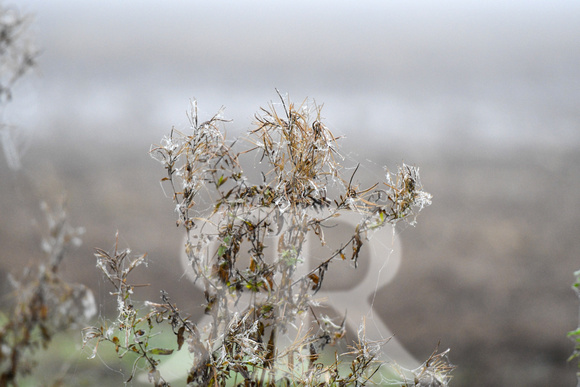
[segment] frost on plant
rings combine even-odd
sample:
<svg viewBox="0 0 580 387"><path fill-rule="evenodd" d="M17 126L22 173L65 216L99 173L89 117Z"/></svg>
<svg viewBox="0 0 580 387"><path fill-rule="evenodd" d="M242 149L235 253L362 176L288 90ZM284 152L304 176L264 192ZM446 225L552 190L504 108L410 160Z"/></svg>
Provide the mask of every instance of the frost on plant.
<svg viewBox="0 0 580 387"><path fill-rule="evenodd" d="M161 182L175 203L178 225L184 227L187 237L184 248L196 281L202 284L205 301L202 311L212 319L207 326L197 326L163 294L161 303L147 303L149 311L141 314L131 300L133 287L127 277L132 268L139 264L141 258L128 259L128 253L97 251L98 266L113 285L119 301L119 317L111 331L106 325L85 330L85 342L111 342L121 357L130 352L149 366L151 381L158 385L168 384L159 373L159 360L174 350L150 347L156 323L169 323L175 335L177 351L185 344L193 357L186 381L193 385L263 385L352 385L374 384L381 364L376 360L382 343L370 342L361 334L349 353L336 354L334 363L326 364L320 358L323 349L344 338L345 322L314 315L315 293L323 287L325 275L333 260L349 260L356 266L361 250L375 230L403 221L413 224L419 211L431 203L431 195L422 190L418 168L408 165L400 166L395 173L387 172L384 180L363 188L356 183L357 166L348 170L343 167L337 139L322 121L320 106L304 103L298 106L280 95L280 102L256 114L255 127L237 141L228 141L221 127L226 123L221 111L207 121L199 122L196 102L192 104L189 133L182 133L174 129L149 151L151 156L162 164L166 172ZM333 220L347 212L357 212L361 220L339 246L330 246L330 253L313 269L303 267L306 235L310 232L323 246ZM419 378L424 381L427 374L442 380L443 367L434 359ZM249 174L242 168L249 161L257 161L256 170ZM314 329L303 323L306 317L315 322ZM347 371L339 367L343 362L351 363Z"/></svg>

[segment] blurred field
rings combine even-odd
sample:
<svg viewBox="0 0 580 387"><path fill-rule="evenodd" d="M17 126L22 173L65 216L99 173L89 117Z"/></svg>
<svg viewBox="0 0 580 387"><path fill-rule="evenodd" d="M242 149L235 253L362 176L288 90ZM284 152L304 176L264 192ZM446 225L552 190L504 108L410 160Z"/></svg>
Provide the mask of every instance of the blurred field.
<svg viewBox="0 0 580 387"><path fill-rule="evenodd" d="M402 229L403 263L397 278L377 294L375 310L409 350L420 359L426 358L440 340L442 348L451 347L450 360L457 365L455 385L487 386L491 385L536 386L574 384L575 368L565 362L573 347L564 335L577 325L578 303L570 288L573 271L578 269L580 219L576 204L580 198L580 156L575 152L552 152L546 149L520 149L516 152L475 148L462 150L434 149L409 155L404 159L420 165L425 189L434 195L433 205L423 212L416 227ZM202 298L187 281L177 263L182 234L175 226L171 201L164 197L158 182L163 170L143 151L118 147L79 149L67 147L65 152L55 152L53 143L28 151L26 172L15 173L0 167L2 221L0 225L1 271L18 273L26 264L39 258L38 240L42 227L38 199L52 200L65 191L72 223L87 228L83 246L71 254L65 265L66 274L71 280L88 284L99 295L103 316L115 311L114 300L107 298L109 289L97 271L92 254L92 247L110 248L114 242L114 232L119 229L122 244L131 247L135 253L148 252L149 267L140 271L137 281L151 283L149 288L138 290L141 299L158 299L160 288L168 291L174 301L186 308L199 306ZM362 180L380 172L381 154L367 154L374 164L367 163ZM350 148L352 160L360 149ZM82 373L77 367L72 373Z"/></svg>

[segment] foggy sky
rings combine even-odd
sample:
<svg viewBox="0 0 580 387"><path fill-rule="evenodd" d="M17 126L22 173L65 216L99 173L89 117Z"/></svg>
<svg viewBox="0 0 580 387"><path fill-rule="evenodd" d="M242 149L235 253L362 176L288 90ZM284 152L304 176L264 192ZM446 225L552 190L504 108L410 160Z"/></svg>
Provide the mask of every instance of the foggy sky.
<svg viewBox="0 0 580 387"><path fill-rule="evenodd" d="M233 130L245 130L259 107L276 98L275 87L299 103L307 96L325 104L324 115L337 130L352 137L363 132L409 142L444 143L452 140L486 142L495 145L509 144L565 146L579 143L580 58L580 4L572 1L551 2L547 1L480 2L470 1L377 1L349 2L173 1L161 4L145 1L116 1L92 2L23 0L17 6L34 15L32 26L40 50L39 67L33 76L22 84L5 116L40 135L74 128L76 135L96 136L94 132L124 134L105 138L126 138L140 132L153 136L172 126L187 127L186 112L190 98L197 98L203 115L211 116L222 105L226 106L226 115L234 119Z"/></svg>

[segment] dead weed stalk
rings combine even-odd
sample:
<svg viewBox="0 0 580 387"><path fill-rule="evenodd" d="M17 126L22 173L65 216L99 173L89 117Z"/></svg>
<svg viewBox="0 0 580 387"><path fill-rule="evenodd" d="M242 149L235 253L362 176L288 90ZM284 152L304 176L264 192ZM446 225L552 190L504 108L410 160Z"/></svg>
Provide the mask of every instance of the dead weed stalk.
<svg viewBox="0 0 580 387"><path fill-rule="evenodd" d="M350 176L344 176L343 158L338 150L338 140L322 122L321 107L304 102L299 107L279 94L280 102L257 113L255 126L245 137L233 142L227 140L221 129L225 122L221 111L207 121L199 122L196 101L192 103L189 134L174 129L149 151L151 156L162 164L166 171L161 184L169 187L177 215L177 225L184 227L187 234L185 250L197 281L203 284L205 300L204 312L211 317L211 324L200 328L171 303L164 292L161 303L148 302L149 312L139 313L132 300L133 288L128 278L132 269L141 263L144 257L129 258L129 252L116 250L110 254L100 249L96 251L97 265L113 285L118 301L119 318L112 325L85 329L85 343L94 342L110 342L121 356L131 352L148 365L150 381L157 385L168 385L158 370L159 358L174 351L149 345L156 324L168 323L175 335L177 351L186 343L193 360L187 378L187 384L221 386L228 384L243 386L282 385L340 386L370 384L381 365L376 359L381 343L367 342L361 329L358 341L347 354L336 354L334 363L326 366L320 359L323 348L343 338L345 326L314 317L318 328L306 330L300 322L312 312L312 296L323 286L324 275L333 259L351 260L356 264L362 247L375 229L403 221L413 223L420 210L431 203L431 195L422 190L418 168L404 164L395 173L387 172L384 180L364 189L355 184L356 167ZM314 269L307 272L298 270L303 261L303 247L307 233L312 232L322 244L329 221L347 210L361 214L361 222L352 230L352 234ZM243 159L249 156L258 161L259 181L251 182L242 168ZM448 372L441 357L433 356L427 369L437 368L439 373ZM340 372L339 365L347 355L353 358L349 372ZM274 258L267 254L267 238L276 240ZM292 342L283 346L278 345L279 337L296 337ZM245 294L250 301L247 307L240 309L237 304Z"/></svg>

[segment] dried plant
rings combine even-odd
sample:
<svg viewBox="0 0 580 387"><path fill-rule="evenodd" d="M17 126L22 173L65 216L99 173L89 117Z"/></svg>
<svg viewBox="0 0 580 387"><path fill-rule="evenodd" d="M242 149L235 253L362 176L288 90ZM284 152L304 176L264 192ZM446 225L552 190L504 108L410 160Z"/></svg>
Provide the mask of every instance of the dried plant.
<svg viewBox="0 0 580 387"><path fill-rule="evenodd" d="M12 87L25 73L35 66L38 51L35 47L30 36L28 28L31 19L29 15L22 15L16 8L6 6L0 3L0 102L8 101L12 99Z"/></svg>
<svg viewBox="0 0 580 387"><path fill-rule="evenodd" d="M35 47L29 28L31 16L26 14L21 14L16 7L10 7L0 3L0 109L5 108L8 102L12 100L14 84L35 66L38 51ZM14 170L18 170L22 167L21 159L26 143L22 134L18 127L1 122L0 127L0 143L9 167Z"/></svg>
<svg viewBox="0 0 580 387"><path fill-rule="evenodd" d="M429 204L432 196L422 190L418 168L403 164L395 173L387 172L384 181L362 189L355 181L358 165L349 176L344 176L343 158L338 149L338 140L322 122L320 106L305 103L298 106L280 95L279 112L273 104L256 116L256 127L238 141L228 142L220 127L227 122L220 112L205 122L198 122L197 102L193 101L190 115L191 133L185 134L174 130L150 151L152 157L163 165L167 173L161 183L169 188L176 207L177 225L184 227L187 235L185 250L195 278L203 285L205 299L204 312L212 319L208 325L199 327L170 302L168 295L163 293L161 303L145 303L149 311L141 313L132 300L134 286L127 278L131 270L143 262L143 256L130 259L127 251L109 253L97 249L97 265L113 285L118 301L119 318L109 326L86 328L84 338L85 344L94 343L94 351L103 340L112 344L121 357L130 352L137 356L130 381L141 359L148 365L150 381L157 385L167 385L158 368L161 357L173 353L172 349L158 348L150 344L157 324L168 323L175 334L177 351L185 344L194 358L186 380L190 385L333 385L340 386L369 384L380 366L376 356L382 343L365 340L363 326L350 353L336 354L334 364L324 365L319 359L324 347L342 339L345 332L345 325L313 314L314 294L323 286L325 274L332 260L351 260L356 267L361 249L374 230L403 221L413 224L419 211ZM361 220L341 246L332 246L331 253L312 270L304 270L302 248L309 231L323 244L331 221L347 211L359 212ZM442 365L445 353L431 357L419 379L426 380L424 375L438 375L450 372ZM248 157L258 161L259 180L252 183L241 166ZM344 375L338 368L348 355L352 358L351 370ZM316 329L308 329L303 320L308 315L315 321ZM279 344L282 337L291 338L290 343Z"/></svg>
<svg viewBox="0 0 580 387"><path fill-rule="evenodd" d="M83 228L71 228L62 205L53 210L44 202L42 207L46 215L49 233L42 241L42 247L46 256L46 261L38 265L27 268L20 279L9 277L14 289L12 295L13 307L6 315L2 315L0 321L0 386L16 385L19 377L33 372L34 364L31 356L41 348L46 349L56 333L85 324L96 312L96 305L91 291L82 284L71 284L62 279L59 274L59 268L67 250L72 246L79 246Z"/></svg>
<svg viewBox="0 0 580 387"><path fill-rule="evenodd" d="M53 209L43 202L42 207L46 217L48 232L41 245L46 257L42 262L26 268L17 280L14 276L7 277L14 290L8 296L12 307L5 313L0 313L0 386L17 385L20 378L33 372L35 364L32 356L38 351L48 347L55 334L84 323L96 313L96 308L91 291L83 285L69 283L60 276L59 269L68 249L81 243L80 237L84 231L82 228L74 228L68 222L63 203ZM29 16L20 14L17 9L0 4L0 106L12 99L12 88L17 80L34 66L37 53L28 36L28 28ZM9 166L16 171L21 166L18 147L14 140L13 127L2 124L0 126L0 140Z"/></svg>
<svg viewBox="0 0 580 387"><path fill-rule="evenodd" d="M153 318L158 323L162 322L162 317L154 317L164 315L160 312L150 313L143 317L138 316L138 311L132 300L132 295L136 286L143 286L131 284L128 280L129 274L136 268L145 262L145 255L130 257L130 249L118 250L118 235L114 250L112 255L101 249L97 249L95 256L97 257L97 265L116 290L110 294L117 297L118 320L109 327L104 326L85 328L83 332L83 341L85 345L94 339L96 343L93 352L93 357L97 354L99 342L104 341L112 343L119 357L123 357L128 353L136 354L132 376L141 360L147 361L151 370L149 374L156 385L165 385L164 381L159 374L156 368L158 362L153 356L158 355L168 355L174 351L158 348L150 348L149 340L154 329ZM119 336L115 333L119 331L123 334Z"/></svg>
<svg viewBox="0 0 580 387"><path fill-rule="evenodd" d="M448 386L451 379L450 373L456 367L450 363L447 355L450 350L448 349L442 352L438 352L439 344L438 344L436 349L426 361L419 367L411 372L412 378L411 380L405 375L409 373L401 372L401 377L405 382L401 387L439 387ZM405 372L409 370L401 370Z"/></svg>

